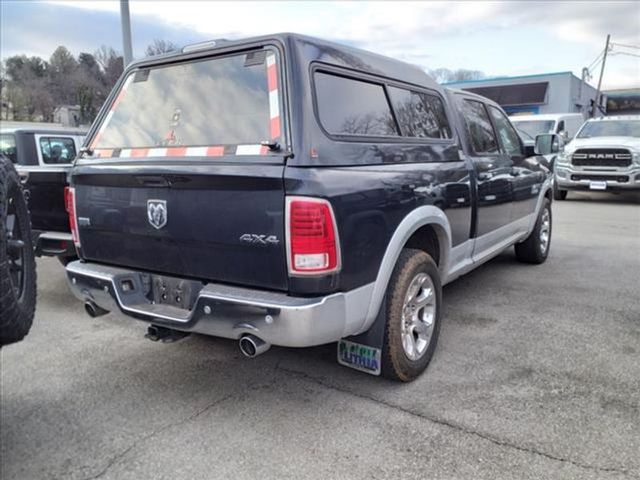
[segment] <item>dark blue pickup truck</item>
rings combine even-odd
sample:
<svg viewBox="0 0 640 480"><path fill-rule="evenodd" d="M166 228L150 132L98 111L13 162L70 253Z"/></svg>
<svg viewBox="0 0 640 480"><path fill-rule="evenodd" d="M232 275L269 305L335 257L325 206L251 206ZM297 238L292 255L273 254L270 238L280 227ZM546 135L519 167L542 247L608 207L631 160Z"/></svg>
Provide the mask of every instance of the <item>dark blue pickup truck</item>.
<svg viewBox="0 0 640 480"><path fill-rule="evenodd" d="M518 135L499 106L480 96L441 88L419 68L383 56L300 35L280 34L241 41L220 41L186 47L180 53L146 59L129 66L100 113L73 168L67 204L79 260L66 266L71 288L93 317L115 310L150 323L149 336L154 339L193 332L238 340L244 354L255 357L273 345L301 347L337 342L340 363L407 382L426 369L436 345L442 313L442 287L514 244L517 258L530 263L543 263L549 252L551 228L551 176L535 157L527 157Z"/></svg>

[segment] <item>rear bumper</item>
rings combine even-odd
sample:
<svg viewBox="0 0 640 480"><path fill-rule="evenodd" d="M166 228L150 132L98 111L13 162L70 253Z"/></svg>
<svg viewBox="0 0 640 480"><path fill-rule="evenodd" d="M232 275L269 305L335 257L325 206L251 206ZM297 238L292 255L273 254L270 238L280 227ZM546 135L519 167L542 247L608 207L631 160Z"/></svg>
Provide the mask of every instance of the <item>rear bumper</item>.
<svg viewBox="0 0 640 480"><path fill-rule="evenodd" d="M76 251L71 233L59 232L45 232L47 231L34 234L35 240L35 252L36 256L59 256L63 257L76 255Z"/></svg>
<svg viewBox="0 0 640 480"><path fill-rule="evenodd" d="M606 181L607 185L607 189L616 190L640 190L640 168L634 165L628 168L620 169L613 171L579 170L574 168L570 165L567 167L556 164L554 177L558 188L565 190L575 190L590 189L591 181Z"/></svg>
<svg viewBox="0 0 640 480"><path fill-rule="evenodd" d="M250 333L273 345L303 347L330 343L355 333L355 329L362 324L366 315L373 289L373 283L345 293L337 293L322 297L308 298L292 297L282 293L270 292L210 283L203 285L191 310L184 310L176 307L151 303L144 294L144 273L105 265L75 261L66 266L70 288L74 295L84 302L92 302L107 311L119 310L125 314L147 322L177 330L198 333L232 339L239 339L242 335ZM122 289L123 281L134 286L133 290L126 291Z"/></svg>

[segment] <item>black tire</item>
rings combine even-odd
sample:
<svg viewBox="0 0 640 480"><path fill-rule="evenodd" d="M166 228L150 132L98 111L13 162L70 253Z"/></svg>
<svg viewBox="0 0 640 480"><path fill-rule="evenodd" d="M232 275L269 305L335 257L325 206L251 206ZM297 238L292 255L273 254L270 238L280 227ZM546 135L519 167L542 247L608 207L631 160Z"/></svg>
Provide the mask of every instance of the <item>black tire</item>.
<svg viewBox="0 0 640 480"><path fill-rule="evenodd" d="M567 197L568 191L566 190L559 189L556 182L554 180L553 193L553 199L556 200L565 200Z"/></svg>
<svg viewBox="0 0 640 480"><path fill-rule="evenodd" d="M426 369L434 353L439 335L442 299L442 289L438 269L434 261L428 254L421 250L407 248L402 251L390 280L387 290L386 315L386 323L382 355L382 375L393 380L407 382L414 380ZM403 346L403 328L404 324L403 311L405 307L405 298L412 283L420 274L426 274L432 282L428 287L433 289L434 306L430 318L432 319L430 337L423 352L415 359L410 358ZM417 338L417 333L412 331L411 335ZM420 311L415 315L420 316Z"/></svg>
<svg viewBox="0 0 640 480"><path fill-rule="evenodd" d="M35 310L36 296L36 281L35 258L32 241L29 212L24 197L19 177L12 163L7 159L0 157L0 346L20 341L30 331Z"/></svg>
<svg viewBox="0 0 640 480"><path fill-rule="evenodd" d="M552 229L552 221L551 204L548 198L545 198L534 228L530 235L526 239L520 243L515 244L515 253L518 260L525 263L540 264L546 261L550 250ZM542 235L544 228L544 221L546 213L548 216L548 224L546 248L542 239Z"/></svg>

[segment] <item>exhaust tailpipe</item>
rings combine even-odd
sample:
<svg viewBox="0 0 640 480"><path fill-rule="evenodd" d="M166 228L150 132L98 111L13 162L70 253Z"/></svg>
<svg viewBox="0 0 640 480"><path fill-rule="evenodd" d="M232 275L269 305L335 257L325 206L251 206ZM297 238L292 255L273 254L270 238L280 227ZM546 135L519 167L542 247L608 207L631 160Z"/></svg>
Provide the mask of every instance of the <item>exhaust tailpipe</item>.
<svg viewBox="0 0 640 480"><path fill-rule="evenodd" d="M90 317L94 318L105 315L109 313L110 312L98 306L94 303L90 301L86 301L84 305L85 310Z"/></svg>
<svg viewBox="0 0 640 480"><path fill-rule="evenodd" d="M270 344L251 334L246 334L240 338L239 342L239 346L242 353L247 357L252 358L257 356L265 352L270 348Z"/></svg>

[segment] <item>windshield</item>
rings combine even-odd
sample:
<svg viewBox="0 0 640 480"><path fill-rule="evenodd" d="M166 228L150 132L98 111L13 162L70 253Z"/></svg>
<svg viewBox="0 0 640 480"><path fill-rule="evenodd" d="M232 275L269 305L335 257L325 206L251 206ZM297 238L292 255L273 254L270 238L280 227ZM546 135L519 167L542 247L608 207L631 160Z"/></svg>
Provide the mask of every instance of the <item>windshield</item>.
<svg viewBox="0 0 640 480"><path fill-rule="evenodd" d="M607 136L620 136L640 138L640 120L606 120L602 121L592 121L585 123L576 138L606 137Z"/></svg>
<svg viewBox="0 0 640 480"><path fill-rule="evenodd" d="M15 135L11 134L0 134L0 152L5 156L13 163L17 163L17 151L16 144Z"/></svg>
<svg viewBox="0 0 640 480"><path fill-rule="evenodd" d="M536 135L540 134L549 133L554 133L554 126L555 122L553 120L549 121L539 120L518 120L512 118L511 120L515 127L520 131L526 134L529 138L534 139Z"/></svg>
<svg viewBox="0 0 640 480"><path fill-rule="evenodd" d="M249 144L259 144L264 141L275 140L280 136L280 117L278 113L278 99L275 51L262 50L242 54L139 70L128 77L92 143L92 149L118 149L120 156L151 156L162 150L166 156L187 149L179 147L204 147ZM207 148L193 149L206 154ZM139 149L132 153L128 149ZM155 149L150 153L144 150Z"/></svg>
<svg viewBox="0 0 640 480"><path fill-rule="evenodd" d="M518 133L523 140L535 140L535 138L525 131L520 129L521 128L516 127L516 129Z"/></svg>

